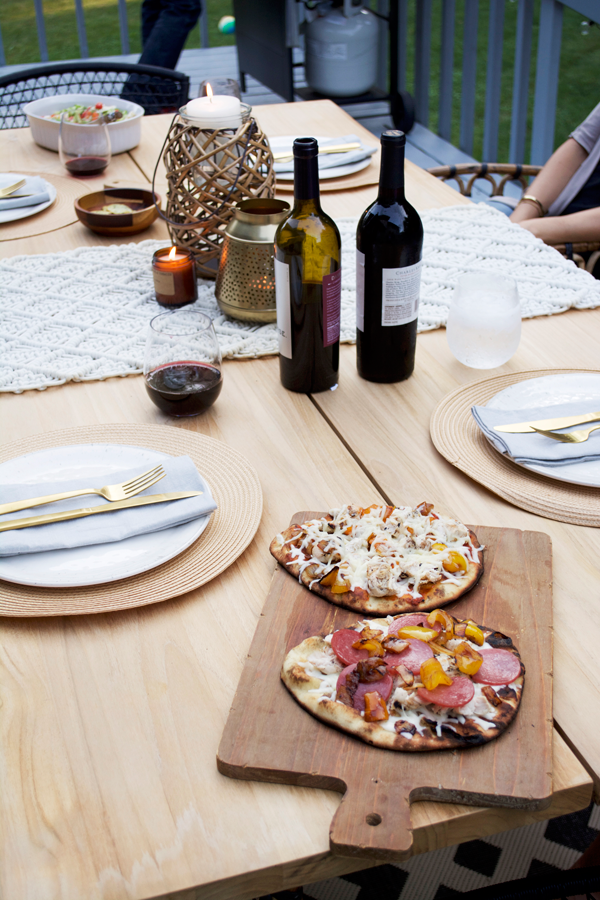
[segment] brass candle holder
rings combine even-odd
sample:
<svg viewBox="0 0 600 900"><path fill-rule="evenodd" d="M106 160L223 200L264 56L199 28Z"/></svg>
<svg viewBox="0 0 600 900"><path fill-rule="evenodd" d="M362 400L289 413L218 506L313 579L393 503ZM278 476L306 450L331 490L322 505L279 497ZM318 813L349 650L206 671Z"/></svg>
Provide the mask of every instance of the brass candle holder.
<svg viewBox="0 0 600 900"><path fill-rule="evenodd" d="M242 124L237 128L200 128L182 109L174 120L166 140L163 155L168 185L166 217L169 233L174 244L193 253L198 276L216 278L226 228L234 215L234 209L240 201L257 198L273 198L275 189L275 175L273 167L273 157L267 138L251 114L251 107L242 104Z"/></svg>
<svg viewBox="0 0 600 900"><path fill-rule="evenodd" d="M215 289L215 293L219 306L224 313L239 320L261 323L275 322L277 317L275 291L274 258L274 239L278 226L289 212L290 204L281 200L260 198L242 201L234 210L234 216L226 229Z"/></svg>

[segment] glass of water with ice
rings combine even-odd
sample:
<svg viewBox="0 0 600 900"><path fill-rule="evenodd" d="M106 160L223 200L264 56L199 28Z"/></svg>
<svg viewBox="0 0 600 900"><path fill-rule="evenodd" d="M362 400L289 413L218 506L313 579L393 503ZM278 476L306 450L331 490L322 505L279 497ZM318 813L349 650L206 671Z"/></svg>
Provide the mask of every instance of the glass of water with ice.
<svg viewBox="0 0 600 900"><path fill-rule="evenodd" d="M512 357L519 345L521 333L521 308L516 283L512 278L493 272L474 272L461 276L458 280L449 312L446 329L449 348L455 357L466 366L479 369L491 369L502 365Z"/></svg>

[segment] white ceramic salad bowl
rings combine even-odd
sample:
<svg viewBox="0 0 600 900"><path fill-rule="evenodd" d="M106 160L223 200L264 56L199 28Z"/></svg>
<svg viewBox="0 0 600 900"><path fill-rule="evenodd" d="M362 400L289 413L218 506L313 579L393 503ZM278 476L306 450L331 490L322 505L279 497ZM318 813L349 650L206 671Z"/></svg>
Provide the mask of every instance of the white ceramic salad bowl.
<svg viewBox="0 0 600 900"><path fill-rule="evenodd" d="M60 122L56 120L48 119L43 117L77 104L90 106L100 102L107 106L115 106L120 109L135 113L132 117L109 123L108 127L111 138L111 151L113 155L127 151L137 146L141 138L141 119L144 114L144 108L133 102L118 97L76 93L72 94L58 94L32 101L23 107L23 112L27 115L33 139L38 145L57 152Z"/></svg>

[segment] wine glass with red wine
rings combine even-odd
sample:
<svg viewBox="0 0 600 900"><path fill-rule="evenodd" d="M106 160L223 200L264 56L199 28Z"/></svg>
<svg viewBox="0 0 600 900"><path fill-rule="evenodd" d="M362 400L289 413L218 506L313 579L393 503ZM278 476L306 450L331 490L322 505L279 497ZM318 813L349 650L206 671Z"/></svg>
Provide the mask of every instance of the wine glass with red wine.
<svg viewBox="0 0 600 900"><path fill-rule="evenodd" d="M192 308L183 308L164 313L154 318L150 323L146 345L143 371L146 389L151 399L159 409L168 415L180 417L197 415L207 410L216 400L222 389L221 354L216 335L210 317Z"/></svg>
<svg viewBox="0 0 600 900"><path fill-rule="evenodd" d="M100 175L111 161L111 147L110 136L107 122L100 118L88 124L76 124L68 121L63 113L60 124L59 137L59 158L71 175L79 177Z"/></svg>

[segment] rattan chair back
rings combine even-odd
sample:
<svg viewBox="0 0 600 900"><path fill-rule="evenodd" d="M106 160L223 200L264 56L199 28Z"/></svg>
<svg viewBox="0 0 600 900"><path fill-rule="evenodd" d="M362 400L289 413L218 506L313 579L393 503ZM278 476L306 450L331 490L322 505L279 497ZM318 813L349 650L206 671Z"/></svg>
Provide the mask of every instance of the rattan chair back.
<svg viewBox="0 0 600 900"><path fill-rule="evenodd" d="M530 177L535 176L541 171L542 166L494 163L469 163L429 168L428 172L444 181L456 181L462 196L471 197L473 187L478 180L488 181L492 186L491 196L503 196L506 184L510 181L517 181L521 184L523 193L527 190ZM575 262L578 267L583 268L592 273L600 257L600 241L591 242L552 244L563 256ZM591 253L587 260L580 254ZM493 175L503 176L497 180Z"/></svg>

